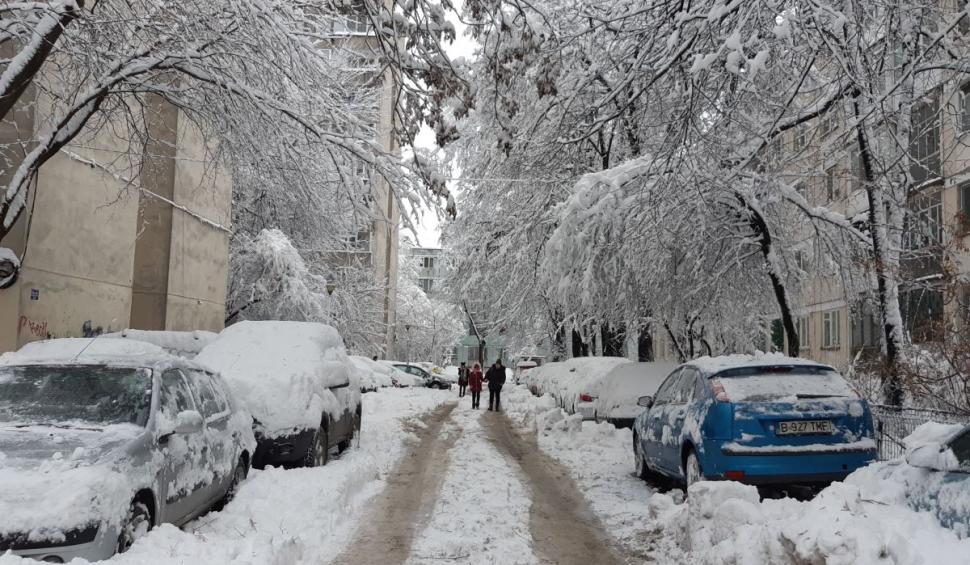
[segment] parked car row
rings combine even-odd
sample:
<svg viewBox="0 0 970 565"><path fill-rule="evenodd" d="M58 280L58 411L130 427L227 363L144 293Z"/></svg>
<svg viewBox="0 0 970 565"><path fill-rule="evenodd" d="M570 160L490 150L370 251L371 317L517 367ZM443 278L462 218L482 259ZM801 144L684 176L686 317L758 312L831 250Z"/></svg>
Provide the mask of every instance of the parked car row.
<svg viewBox="0 0 970 565"><path fill-rule="evenodd" d="M326 325L294 322L241 322L216 335L178 336L173 332L146 332L97 338L48 340L25 345L21 350L0 356L0 485L0 550L55 563L76 558L99 560L125 550L150 528L163 523L180 525L229 500L252 467L267 464L290 466L326 464L331 449L347 449L361 424L359 383L336 331ZM191 350L187 356L176 355L148 341L171 345L172 350Z"/></svg>

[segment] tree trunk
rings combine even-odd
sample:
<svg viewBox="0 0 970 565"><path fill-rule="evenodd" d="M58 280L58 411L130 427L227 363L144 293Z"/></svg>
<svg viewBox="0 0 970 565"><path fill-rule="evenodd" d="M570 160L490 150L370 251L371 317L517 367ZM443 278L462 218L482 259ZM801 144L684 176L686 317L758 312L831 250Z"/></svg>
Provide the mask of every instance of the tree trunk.
<svg viewBox="0 0 970 565"><path fill-rule="evenodd" d="M8 64L0 80L4 87L0 94L0 120L4 119L26 90L49 56L54 46L68 25L79 16L80 8L84 7L84 0L77 0L76 7L74 2L63 2L50 6L49 13L42 16L35 29L30 40Z"/></svg>
<svg viewBox="0 0 970 565"><path fill-rule="evenodd" d="M856 138L859 147L863 185L867 196L869 207L868 215L874 267L877 283L877 294L880 312L883 323L885 351L885 360L882 378L889 404L898 406L902 404L902 393L897 374L899 355L901 350L903 333L902 320L898 297L898 289L890 266L896 264L891 255L888 239L886 201L883 189L875 182L872 161L871 147L864 129L864 124L860 122L856 126ZM853 104L853 110L857 120L861 114L857 99Z"/></svg>

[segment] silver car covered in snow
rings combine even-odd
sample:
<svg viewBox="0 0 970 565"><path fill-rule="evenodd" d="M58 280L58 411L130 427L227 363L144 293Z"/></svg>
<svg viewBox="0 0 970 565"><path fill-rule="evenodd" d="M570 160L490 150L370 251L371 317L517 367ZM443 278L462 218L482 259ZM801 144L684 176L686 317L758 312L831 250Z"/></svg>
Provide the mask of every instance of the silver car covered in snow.
<svg viewBox="0 0 970 565"><path fill-rule="evenodd" d="M0 356L0 551L53 562L66 562L76 557L92 560L103 559L126 549L142 534L161 522L181 525L230 497L247 473L255 444L249 415L237 409L221 378L186 360L171 355L156 346L134 340L92 339L59 339L29 344L19 351Z"/></svg>

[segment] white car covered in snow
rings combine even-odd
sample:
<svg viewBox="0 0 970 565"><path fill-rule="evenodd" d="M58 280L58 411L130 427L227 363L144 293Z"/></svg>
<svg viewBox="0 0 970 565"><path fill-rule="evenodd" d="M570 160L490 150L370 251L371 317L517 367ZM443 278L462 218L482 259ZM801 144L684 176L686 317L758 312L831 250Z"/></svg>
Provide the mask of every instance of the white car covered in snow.
<svg viewBox="0 0 970 565"><path fill-rule="evenodd" d="M600 383L605 375L618 366L632 363L629 359L618 357L578 357L567 360L548 377L550 382L546 391L552 394L560 406L570 414L577 413L582 414L584 419L590 420L594 419L595 406L594 401L598 395Z"/></svg>
<svg viewBox="0 0 970 565"><path fill-rule="evenodd" d="M376 392L379 388L394 387L395 368L362 356L351 356L350 359L357 370L360 383L360 388L361 392Z"/></svg>
<svg viewBox="0 0 970 565"><path fill-rule="evenodd" d="M77 557L96 561L128 549L141 534L161 523L181 525L232 496L238 483L245 478L255 445L249 414L237 408L222 379L190 361L170 355L156 346L136 341L97 338L93 339L60 339L28 344L19 351L0 356L0 551L52 562L68 562Z"/></svg>
<svg viewBox="0 0 970 565"><path fill-rule="evenodd" d="M240 402L252 413L258 446L252 463L258 468L268 464L288 466L321 466L327 463L331 449L346 450L361 426L361 393L356 370L346 353L340 336L334 328L320 323L283 321L244 321L228 327L196 356L196 361L221 373Z"/></svg>
<svg viewBox="0 0 970 565"><path fill-rule="evenodd" d="M605 375L597 385L596 396L593 400L594 419L611 423L618 427L632 428L634 419L645 409L638 405L638 399L643 396L655 396L660 385L677 367L676 363L632 362L618 365Z"/></svg>

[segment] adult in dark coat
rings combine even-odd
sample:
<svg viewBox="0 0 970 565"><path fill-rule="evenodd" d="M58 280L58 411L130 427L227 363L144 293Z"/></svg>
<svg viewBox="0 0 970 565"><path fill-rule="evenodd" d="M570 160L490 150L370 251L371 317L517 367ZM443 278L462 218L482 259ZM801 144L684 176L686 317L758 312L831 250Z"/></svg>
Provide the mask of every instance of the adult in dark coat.
<svg viewBox="0 0 970 565"><path fill-rule="evenodd" d="M466 362L461 362L458 372L459 398L465 396L466 388L468 384L468 379L469 371Z"/></svg>
<svg viewBox="0 0 970 565"><path fill-rule="evenodd" d="M483 375L479 364L475 363L474 368L470 371L468 379L468 390L470 391L472 398L472 409L478 409L480 404L480 398L482 389Z"/></svg>
<svg viewBox="0 0 970 565"><path fill-rule="evenodd" d="M506 381L506 370L499 358L489 369L485 375L485 379L488 383L489 393L489 411L500 411L500 397L502 388Z"/></svg>

